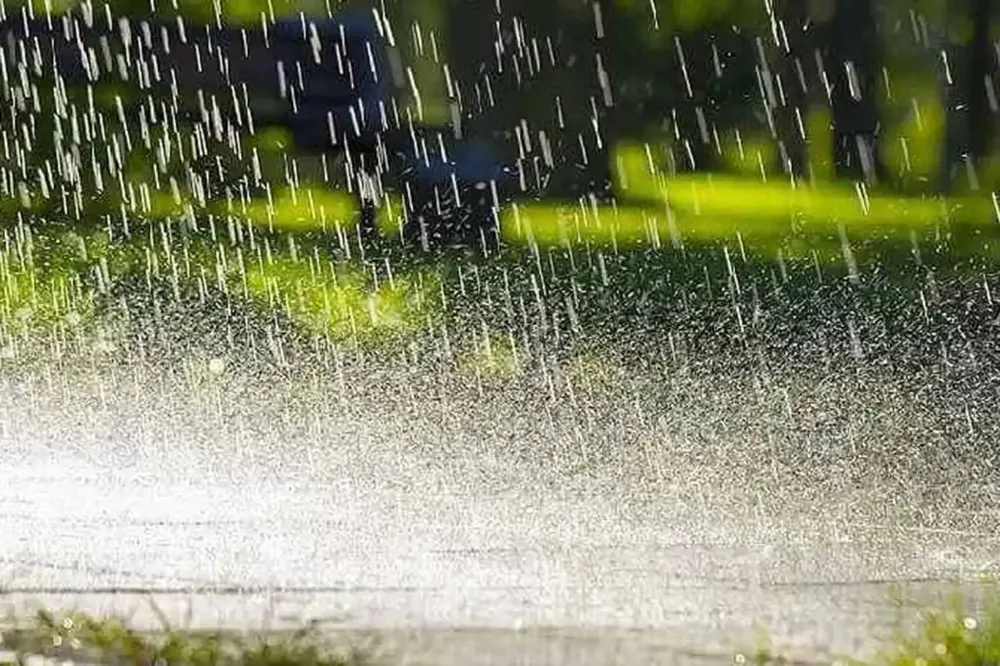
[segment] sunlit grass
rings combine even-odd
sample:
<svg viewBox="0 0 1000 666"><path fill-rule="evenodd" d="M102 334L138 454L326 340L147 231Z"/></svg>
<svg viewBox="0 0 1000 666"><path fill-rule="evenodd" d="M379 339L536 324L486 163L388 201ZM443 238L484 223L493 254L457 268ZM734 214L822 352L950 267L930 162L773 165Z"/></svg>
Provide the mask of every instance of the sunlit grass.
<svg viewBox="0 0 1000 666"><path fill-rule="evenodd" d="M365 643L333 640L332 635L323 633L316 624L308 624L298 631L260 636L243 632L199 631L173 628L155 606L163 628L154 632L134 630L121 616L99 618L83 613L59 614L43 610L26 619L14 618L0 633L0 663L22 663L31 656L101 663L138 664L168 663L183 666L210 666L236 664L289 664L345 666L380 663L397 663L378 656L378 635L369 636ZM1000 601L994 595L976 607L958 595L945 604L920 610L915 622L870 657L818 658L800 654L792 656L780 648L765 629L757 630L756 648L735 653L731 663L763 665L822 664L860 666L993 666L1000 663ZM406 645L400 645L400 655L405 655Z"/></svg>
<svg viewBox="0 0 1000 666"><path fill-rule="evenodd" d="M234 198L230 200L217 199L200 206L188 192L179 190L175 193L155 192L150 195L152 206L146 211L149 217L158 218L170 216L215 214L221 216L233 215L262 229L295 233L316 232L334 235L354 232L363 216L357 196L351 193L320 184L304 183L296 187L288 185L273 188L265 194L246 201ZM393 207L384 205L376 209L375 225L387 236L397 231Z"/></svg>
<svg viewBox="0 0 1000 666"><path fill-rule="evenodd" d="M0 333L0 342L14 335L25 335L39 330L57 328L78 328L90 321L95 305L94 293L68 262L55 262L51 256L47 256L44 248L36 248L32 236L22 227L4 234L5 243L0 248ZM73 237L67 233L64 237L64 244Z"/></svg>
<svg viewBox="0 0 1000 666"><path fill-rule="evenodd" d="M662 248L681 245L688 247L722 243L732 245L735 251L747 251L773 260L780 253L786 257L815 257L824 261L839 261L843 259L844 239L849 230L852 237L885 236L873 227L850 227L833 224L806 226L805 222L793 218L747 221L738 216L719 213L694 216L676 213L665 207L659 210L642 206L603 206L597 207L532 204L513 207L502 219L504 237L507 242L545 247L568 247L589 245L627 250L643 247ZM905 228L902 233L891 234L890 240L906 239Z"/></svg>
<svg viewBox="0 0 1000 666"><path fill-rule="evenodd" d="M222 273L224 288L270 307L280 307L311 331L343 341L368 343L413 333L426 325L442 277L432 272L375 276L357 262L340 262L334 270L321 267L331 256L297 256L295 239L304 233L314 242L324 234L333 249L350 240L361 216L354 194L307 180L297 187L285 186L248 200L235 197L201 200L175 183L156 191L137 181L127 181L128 201L110 189L105 201L92 198L80 216L86 220L110 220L119 229L113 242L92 223L86 240L53 239L26 261L24 245L8 240L0 266L0 319L7 332L26 329L27 324L64 325L88 319L100 282L131 271L193 283ZM796 185L784 180L717 174L666 176L643 145L621 144L615 157L618 204L511 203L501 214L501 233L510 244L546 247L605 246L619 249L727 246L731 252L831 262L853 261L853 243L947 243L988 260L1000 259L996 242L998 206L988 194L947 199L903 197L842 184ZM0 203L14 217L46 219L59 201L29 190L30 207L13 197ZM376 223L386 236L398 230L401 204L387 199L377 209ZM505 365L468 360L472 367L503 374ZM254 234L270 237L263 250L254 248ZM169 245L186 236L184 250ZM122 238L128 227L145 231ZM158 240L165 235L178 237L166 244Z"/></svg>
<svg viewBox="0 0 1000 666"><path fill-rule="evenodd" d="M981 608L975 610L960 596L955 595L944 607L928 609L922 612L918 630L910 633L902 632L897 636L895 645L882 651L874 661L876 666L982 666L1000 664L1000 599L989 596Z"/></svg>
<svg viewBox="0 0 1000 666"><path fill-rule="evenodd" d="M813 664L829 663L839 666L994 666L1000 663L1000 598L994 593L976 605L960 594L955 594L939 605L912 609L918 614L913 623L904 618L907 627L896 630L894 637L868 658L844 657L829 660L803 659L793 657L776 645L767 631L759 630L755 648L736 654L735 663L762 666L776 666L808 663ZM912 608L911 604L903 604L900 608ZM898 604L900 599L889 599Z"/></svg>
<svg viewBox="0 0 1000 666"><path fill-rule="evenodd" d="M672 178L661 191L665 200L680 212L696 216L733 216L750 226L772 220L795 219L828 226L841 222L852 226L875 225L931 226L945 217L949 209L943 202L930 199L909 199L890 197L841 186L793 187L786 181L755 182L749 179L723 176L691 176Z"/></svg>
<svg viewBox="0 0 1000 666"><path fill-rule="evenodd" d="M932 197L904 197L855 186L830 183L811 185L773 178L766 181L746 176L718 174L667 175L656 168L652 153L644 146L622 144L617 150L615 179L620 198L617 205L532 203L511 205L502 215L503 237L511 243L556 246L596 244L623 248L705 243L736 242L773 257L779 249L787 255L817 253L831 257L839 257L845 238L906 242L913 233L922 236L939 231L942 225L954 224L994 236L998 213L989 193L950 198Z"/></svg>
<svg viewBox="0 0 1000 666"><path fill-rule="evenodd" d="M59 273L46 275L31 267L16 268L12 270L8 264L8 257L0 253L0 321L0 325L9 332L27 332L37 328L58 325L76 327L88 320L93 311L94 304L92 294L81 286L81 280L76 276Z"/></svg>
<svg viewBox="0 0 1000 666"><path fill-rule="evenodd" d="M669 176L658 170L644 146L623 144L616 149L616 186L627 201L667 204L681 214L704 216L733 216L749 223L759 219L781 220L793 217L824 224L932 226L943 219L956 216L985 223L994 219L989 194L947 200L936 197L901 197L867 189L860 185L821 183L815 185L793 184L786 179L762 179L722 174L694 174Z"/></svg>
<svg viewBox="0 0 1000 666"><path fill-rule="evenodd" d="M165 280L175 285L177 296L208 288L224 291L269 309L284 311L305 329L341 344L379 345L418 332L437 307L441 276L431 269L377 273L357 262L335 260L327 253L310 252L290 241L285 247L272 247L272 241L257 239L256 251L221 238L217 243L204 238L185 244L170 236L181 236L176 222L159 221L129 239L112 242L104 231L94 231L85 235L67 232L37 240L26 230L6 234L7 244L0 247L0 346L11 336L22 336L64 328L82 329L93 321L100 302L114 282L129 275L147 276L147 280Z"/></svg>
<svg viewBox="0 0 1000 666"><path fill-rule="evenodd" d="M372 651L364 645L335 645L312 624L292 633L271 636L172 629L163 617L164 628L158 632L141 632L129 627L125 620L118 617L96 618L84 613L56 614L40 610L32 620L0 633L0 663L23 663L31 655L71 660L76 663L169 664L176 666L197 666L246 665L359 666L376 663Z"/></svg>
<svg viewBox="0 0 1000 666"><path fill-rule="evenodd" d="M415 333L426 325L426 318L432 310L432 299L439 289L438 277L431 272L402 274L384 278L380 283L374 284L356 269L326 265L280 257L266 262L248 262L246 269L246 283L250 296L271 308L283 308L298 322L313 332L328 336L339 342L356 343L374 343Z"/></svg>
<svg viewBox="0 0 1000 666"><path fill-rule="evenodd" d="M501 234L509 243L548 246L595 244L627 248L736 241L771 258L778 252L837 256L844 238L898 241L937 232L942 225L958 225L986 235L996 234L997 205L988 193L972 193L954 198L903 196L843 183L792 183L788 179L751 174L752 162L760 162L767 146L746 137L743 158L746 174L698 174L668 175L657 166L653 149L645 145L624 143L618 146L613 160L617 204L527 202L508 204L501 213ZM288 184L268 189L264 194L248 199L233 196L207 200L170 181L160 190L149 188L140 178L127 181L124 198L116 187L88 200L79 215L83 219L100 219L109 213L150 218L194 218L234 216L268 232L319 233L342 237L354 233L362 216L356 194L319 182L304 181L295 187ZM34 187L0 201L0 213L48 216L63 203L51 193L46 197ZM375 225L386 237L398 234L403 212L401 201L387 196L375 208Z"/></svg>
<svg viewBox="0 0 1000 666"><path fill-rule="evenodd" d="M349 231L357 226L361 214L355 197L349 193L328 188L304 186L296 188L286 187L276 188L269 198L258 198L251 201L245 210L238 203L234 212L256 225L270 229L293 232L314 231L334 233L338 230ZM221 212L226 204L215 203L214 209Z"/></svg>

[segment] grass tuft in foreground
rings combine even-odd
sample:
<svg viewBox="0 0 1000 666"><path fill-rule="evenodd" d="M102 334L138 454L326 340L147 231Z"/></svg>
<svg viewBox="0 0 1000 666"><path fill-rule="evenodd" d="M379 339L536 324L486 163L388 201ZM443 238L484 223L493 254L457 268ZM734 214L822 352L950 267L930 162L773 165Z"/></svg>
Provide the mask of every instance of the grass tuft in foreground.
<svg viewBox="0 0 1000 666"><path fill-rule="evenodd" d="M986 601L978 612L970 612L967 604L956 596L946 608L924 611L917 632L899 637L895 645L884 652L877 661L877 666L988 666L1000 664L1000 598L994 597Z"/></svg>
<svg viewBox="0 0 1000 666"><path fill-rule="evenodd" d="M766 638L758 648L736 656L734 663L758 666L800 666L827 663L835 666L1000 666L1000 596L990 596L973 611L969 602L960 596L953 596L948 604L922 610L914 629L897 634L894 641L869 660L845 658L827 662L790 658L772 647Z"/></svg>
<svg viewBox="0 0 1000 666"><path fill-rule="evenodd" d="M134 665L139 666L218 666L222 665L263 666L367 666L378 663L372 650L356 646L334 647L314 623L293 632L257 636L240 633L166 629L158 632L141 632L129 627L124 619L118 617L98 618L82 613L75 613L58 616L46 611L39 611L32 620L0 634L0 663L29 663L32 657L77 663Z"/></svg>
<svg viewBox="0 0 1000 666"><path fill-rule="evenodd" d="M129 628L125 620L115 617L100 619L79 612L60 616L40 610L34 618L0 634L0 663L30 663L32 657L95 664L198 666L234 665L261 666L365 666L383 663L370 648L353 645L336 648L315 624L284 634L263 634L258 636L236 633L168 629L150 633ZM840 659L831 663L844 666L995 666L1000 664L1000 597L993 597L971 613L965 600L955 597L948 606L922 611L915 630L898 636L895 642L870 660ZM764 666L804 666L826 662L791 658L775 650L766 640L757 650L736 655L731 663Z"/></svg>

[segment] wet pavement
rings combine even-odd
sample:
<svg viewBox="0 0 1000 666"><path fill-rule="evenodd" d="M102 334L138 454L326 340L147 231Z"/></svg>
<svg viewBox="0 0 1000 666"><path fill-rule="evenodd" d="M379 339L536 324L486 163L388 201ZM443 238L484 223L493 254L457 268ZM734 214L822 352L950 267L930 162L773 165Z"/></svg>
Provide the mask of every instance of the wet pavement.
<svg viewBox="0 0 1000 666"><path fill-rule="evenodd" d="M97 373L92 383L7 384L9 400L0 412L0 573L5 603L23 611L33 605L128 613L139 626L158 626L150 599L177 625L272 629L317 619L333 631L379 630L389 646L400 647L406 663L617 664L727 662L735 650L756 648L763 634L787 653L815 660L834 654L863 654L916 614L889 601L893 594L928 603L959 586L974 595L984 587L975 580L1000 568L1000 539L992 532L839 518L822 506L805 506L788 515L762 515L709 487L698 509L655 487L632 489L572 477L556 484L523 461L488 463L474 427L455 428L439 449L399 442L416 422L373 406L367 421L333 406L320 414L301 394L284 406L264 408L240 392L187 393L150 375L131 375L131 393L121 377Z"/></svg>

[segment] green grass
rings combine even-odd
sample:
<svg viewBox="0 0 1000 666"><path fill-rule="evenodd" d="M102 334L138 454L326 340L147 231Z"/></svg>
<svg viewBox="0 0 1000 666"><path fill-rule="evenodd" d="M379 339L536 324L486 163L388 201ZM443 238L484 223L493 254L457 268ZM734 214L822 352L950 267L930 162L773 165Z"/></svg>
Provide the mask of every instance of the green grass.
<svg viewBox="0 0 1000 666"><path fill-rule="evenodd" d="M172 284L178 293L216 288L259 305L262 311L280 310L290 316L307 331L350 346L401 339L420 331L440 300L440 275L433 267L395 272L340 259L296 242L294 235L259 234L250 242L246 224L217 221L211 233L220 240L211 241L205 221L200 232L192 237L182 221L136 224L131 238L111 242L105 230L34 230L22 225L0 237L0 348L10 339L23 339L40 333L84 331L94 323L100 301L116 281L131 275ZM243 237L243 243L229 239L234 229Z"/></svg>
<svg viewBox="0 0 1000 666"><path fill-rule="evenodd" d="M960 597L956 597L942 609L933 609L923 612L919 631L912 634L898 636L896 645L886 650L879 656L878 664L885 666L908 666L920 664L924 666L984 666L1000 664L1000 599L989 599L979 612L972 612Z"/></svg>
<svg viewBox="0 0 1000 666"><path fill-rule="evenodd" d="M96 618L83 613L57 614L40 610L32 619L0 634L0 652L8 663L22 663L28 656L38 655L57 660L83 661L144 666L162 665L189 666L243 665L248 666L364 666L378 663L374 650L358 645L335 645L313 624L293 632L257 636L238 633L170 629L164 618L164 629L157 632L141 632L129 627L124 619L118 617Z"/></svg>
<svg viewBox="0 0 1000 666"><path fill-rule="evenodd" d="M655 165L651 153L639 145L624 144L617 147L614 162L618 205L558 205L542 202L509 206L502 214L502 232L507 242L552 247L595 245L621 248L737 244L765 258L807 256L814 252L829 261L837 261L846 242L891 242L915 237L924 240L944 235L961 236L965 251L982 255L985 241L995 239L1000 210L989 192L947 198L908 196L839 183L792 184L786 179L720 174L666 174Z"/></svg>
<svg viewBox="0 0 1000 666"><path fill-rule="evenodd" d="M352 643L338 645L314 623L292 632L264 634L172 629L161 613L162 630L154 632L136 631L121 617L96 618L83 613L58 614L40 610L33 618L10 625L9 629L0 632L0 663L23 663L28 656L39 655L54 659L88 660L92 662L137 665L206 666L240 664L259 666L290 665L356 666L394 663L378 653L377 642L364 645ZM899 633L894 642L867 660L848 658L825 661L788 657L771 645L765 636L756 649L735 654L731 663L767 666L828 663L848 666L994 666L1000 663L1000 598L993 598L973 609L968 602L957 596L941 606L922 611L911 630Z"/></svg>
<svg viewBox="0 0 1000 666"><path fill-rule="evenodd" d="M381 253L398 256L399 203L387 198L377 210L377 224L385 236L375 247L362 252L355 235L359 216L355 199L347 193L306 180L299 187L276 186L265 197L201 200L179 187L168 191L146 189L138 175L128 184L135 197L113 194L85 202L79 214L83 223L60 213L59 197L44 199L39 192L26 192L31 207L13 197L0 200L0 212L20 217L0 238L0 348L12 339L56 331L62 337L87 329L107 285L129 276L169 281L175 291L225 290L226 294L261 305L261 311L280 310L305 330L349 347L406 340L439 324L442 317L461 317L447 293L466 259L391 263ZM510 296L537 299L527 277L516 283L513 276L531 271L556 273L553 257L562 257L576 275L562 286L576 289L596 265L608 293L630 302L629 288L650 296L657 281L681 284L679 272L687 265L687 287L697 290L702 282L725 286L739 266L751 266L766 282L768 271L784 276L789 265L834 275L845 270L858 282L858 275L896 272L901 263L945 264L974 273L992 271L1000 264L1000 204L987 193L945 199L868 191L841 184L792 185L789 181L722 174L666 175L643 147L624 143L615 150L616 204L517 203L506 207L501 216L502 234L511 245L499 261L511 274ZM485 375L516 375L516 360L508 358L504 346L484 343L461 361L463 366ZM630 254L627 250L658 248L657 252L633 252L630 283L607 286L606 265ZM507 297L507 275L492 285L492 296Z"/></svg>
<svg viewBox="0 0 1000 666"><path fill-rule="evenodd" d="M898 630L890 643L877 651L873 657L866 659L844 657L826 662L791 658L772 646L766 635L759 642L758 647L736 655L735 663L763 666L791 666L795 664L830 663L845 666L995 666L1000 663L1000 597L990 596L983 602L974 605L957 593L938 606L923 608L910 628Z"/></svg>

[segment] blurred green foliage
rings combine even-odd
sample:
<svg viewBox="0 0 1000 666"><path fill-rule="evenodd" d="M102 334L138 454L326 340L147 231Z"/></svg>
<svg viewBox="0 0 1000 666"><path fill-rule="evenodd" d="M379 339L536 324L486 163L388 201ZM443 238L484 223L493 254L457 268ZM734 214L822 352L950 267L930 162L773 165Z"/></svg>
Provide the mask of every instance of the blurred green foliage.
<svg viewBox="0 0 1000 666"><path fill-rule="evenodd" d="M889 181L873 185L833 182L832 114L815 62L801 62L810 89L800 113L808 170L806 181L793 182L781 167L781 136L764 111L763 68L781 65L780 21L786 2L747 3L736 0L620 0L602 5L603 38L598 36L592 11L575 3L510 2L504 15L484 6L478 27L444 0L394 1L385 3L404 76L391 84L402 111L433 125L447 122L459 102L468 113L488 96L480 69L495 67L500 34L508 68L515 52L544 65L549 36L556 67L542 65L535 84L521 71L516 86L495 80L496 107L494 135L513 145L516 131L549 129L554 149L572 170L602 90L591 70L595 51L606 57L614 90L613 114L602 117L608 171L613 178L615 203L539 201L507 207L501 217L503 237L515 244L545 247L717 247L732 244L765 257L816 257L828 262L846 262L853 242L936 237L943 227L968 255L993 256L997 210L988 192L1000 182L1000 162L995 154L980 166L978 192L968 186L946 201L935 194L950 114L943 95L940 47L948 38L962 43L962 12L949 12L942 0L882 0L878 12L885 75L879 83L880 145ZM422 269L381 283L357 268L342 251L360 219L356 197L308 172L287 131L265 128L242 138L241 150L207 138L216 161L196 164L180 151L197 135L194 125L179 123L177 134L152 126L148 148L133 130L130 143L116 119L116 103L140 100L138 89L106 82L94 88L94 102L107 121L109 145L96 138L79 146L82 157L92 148L104 179L83 168L78 185L52 182L44 172L57 150L67 151L66 130L57 133L54 99L40 79L37 113L29 128L22 114L12 131L32 133L32 151L3 160L0 212L7 221L0 261L3 294L0 321L8 334L36 323L73 327L88 318L106 282L117 272L168 271L189 282L222 269L220 286L288 312L318 334L357 341L402 335L422 327L442 277ZM263 14L320 16L366 3L224 0L107 0L116 14L180 13L196 23L214 21L217 13L228 20L256 24ZM377 226L390 238L400 229L401 215L392 198L379 203ZM266 191L238 189L253 158L270 184ZM820 30L836 7L836 0L813 0L807 14ZM713 173L684 173L691 139ZM472 366L509 367L503 344L485 345L487 359ZM570 127L560 139L553 126L557 114L551 103L557 93ZM85 89L69 87L66 99L80 106L89 103ZM238 270L219 250L258 259ZM35 12L66 10L67 2L34 3ZM165 228L178 234L167 244L154 242ZM176 148L167 155L156 153L168 137ZM480 41L476 58L463 50ZM777 87L794 85L786 76ZM19 3L7 0L8 13Z"/></svg>

